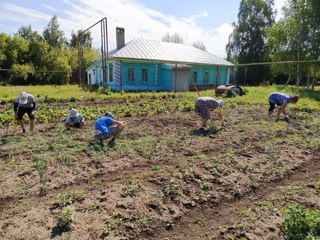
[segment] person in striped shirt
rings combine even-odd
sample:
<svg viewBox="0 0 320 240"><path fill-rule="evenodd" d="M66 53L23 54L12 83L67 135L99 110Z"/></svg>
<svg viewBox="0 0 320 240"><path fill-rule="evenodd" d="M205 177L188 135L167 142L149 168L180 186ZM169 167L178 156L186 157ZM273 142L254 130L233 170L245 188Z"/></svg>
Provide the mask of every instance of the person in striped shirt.
<svg viewBox="0 0 320 240"><path fill-rule="evenodd" d="M285 117L285 121L289 122L289 118L287 114L285 109L289 103L293 103L295 104L297 103L299 98L298 97L297 95L290 95L283 93L277 92L273 92L268 96L269 106L268 115L268 119L271 120L271 116L275 107L276 104L278 108L278 109L275 122L279 121L281 112Z"/></svg>

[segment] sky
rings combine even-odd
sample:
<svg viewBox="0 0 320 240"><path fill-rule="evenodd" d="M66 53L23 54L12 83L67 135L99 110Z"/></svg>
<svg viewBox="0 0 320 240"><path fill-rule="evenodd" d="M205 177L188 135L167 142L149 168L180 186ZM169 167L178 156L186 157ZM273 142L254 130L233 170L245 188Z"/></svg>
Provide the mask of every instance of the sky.
<svg viewBox="0 0 320 240"><path fill-rule="evenodd" d="M233 22L237 22L237 16L241 0L129 0L17 0L0 0L0 33L4 32L11 35L15 34L21 26L30 26L41 35L50 20L55 14L58 18L60 28L65 34L66 39L70 39L72 30L86 29L101 19L107 17L108 39L108 50L114 49L116 40L115 35L117 26L125 28L125 41L128 42L134 39L139 38L161 41L161 38L167 33L171 34L178 33L183 39L185 44L191 44L197 41L203 42L208 52L220 57L226 57L225 47L228 42L228 38L232 30L231 26ZM97 26L91 30L93 41L93 46L100 49L100 26ZM275 0L275 7L280 15L284 0Z"/></svg>

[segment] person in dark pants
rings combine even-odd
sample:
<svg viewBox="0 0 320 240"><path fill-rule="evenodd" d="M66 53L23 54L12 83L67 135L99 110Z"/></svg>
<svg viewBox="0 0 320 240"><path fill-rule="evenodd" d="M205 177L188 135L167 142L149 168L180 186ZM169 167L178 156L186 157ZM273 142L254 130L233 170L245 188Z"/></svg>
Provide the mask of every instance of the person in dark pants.
<svg viewBox="0 0 320 240"><path fill-rule="evenodd" d="M67 129L72 128L78 128L82 129L84 126L85 125L83 116L75 109L72 109L70 112L70 116L67 117L65 125Z"/></svg>
<svg viewBox="0 0 320 240"><path fill-rule="evenodd" d="M285 117L285 121L289 122L289 118L286 112L286 108L289 103L294 103L295 105L298 101L298 96L296 95L290 95L278 92L272 92L268 97L269 105L268 116L268 120L271 120L271 116L275 107L276 104L278 108L278 109L275 122L279 121L281 112Z"/></svg>
<svg viewBox="0 0 320 240"><path fill-rule="evenodd" d="M13 104L14 106L14 112L15 118L20 126L21 126L21 133L25 133L26 131L23 121L23 117L25 113L27 113L29 117L30 121L30 131L33 131L35 123L34 124L36 105L36 101L34 97L30 94L28 94L25 92L21 92L17 98L15 100Z"/></svg>
<svg viewBox="0 0 320 240"><path fill-rule="evenodd" d="M214 111L213 110L217 111L218 116L218 120L221 121L221 126L225 128L225 123L223 118L222 109L224 105L224 101L222 100L216 100L215 98L211 97L200 97L196 99L195 106L195 112L201 119L201 126L199 130L203 130L206 126L208 120L211 119L210 115L210 111Z"/></svg>
<svg viewBox="0 0 320 240"><path fill-rule="evenodd" d="M111 138L111 139L108 144L109 147L111 147L115 144L115 140L117 139L124 128L125 127L124 122L116 120L114 120L112 114L108 112L102 117L97 119L95 123L95 129L96 133L94 137L95 139L100 141L100 145L102 146L103 144L103 140L106 139Z"/></svg>

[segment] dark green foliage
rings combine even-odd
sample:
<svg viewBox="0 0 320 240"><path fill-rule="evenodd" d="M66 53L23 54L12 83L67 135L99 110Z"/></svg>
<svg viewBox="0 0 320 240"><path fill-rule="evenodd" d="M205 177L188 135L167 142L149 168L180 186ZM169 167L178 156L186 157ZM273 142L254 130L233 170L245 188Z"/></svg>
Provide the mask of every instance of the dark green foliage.
<svg viewBox="0 0 320 240"><path fill-rule="evenodd" d="M2 85L7 84L17 85L42 84L65 84L69 83L71 73L77 71L78 67L77 58L77 35L73 32L69 45L63 33L59 28L58 18L53 16L44 31L43 36L32 30L31 26L22 26L13 37L5 33L0 33L0 69L11 69L11 71L0 71L0 82ZM85 68L89 66L94 58L98 56L97 51L91 48L92 41L91 34L89 31L82 35L82 42L84 49L84 54L83 59Z"/></svg>
<svg viewBox="0 0 320 240"><path fill-rule="evenodd" d="M315 239L315 237L320 237L320 211L316 210L312 211L313 210L306 209L302 206L298 205L290 205L287 209L285 213L285 220L282 222L281 227L282 230L285 235L286 239L291 240L308 240Z"/></svg>
<svg viewBox="0 0 320 240"><path fill-rule="evenodd" d="M239 64L264 62L268 61L268 49L265 41L266 37L265 29L273 24L274 18L272 8L273 4L273 0L241 0L238 16L238 23L233 23L233 31L229 38L229 42L226 47L228 60ZM247 68L241 67L237 69L237 77L241 84L245 84L256 85L268 80L270 79L269 71L270 73L269 66L251 66Z"/></svg>

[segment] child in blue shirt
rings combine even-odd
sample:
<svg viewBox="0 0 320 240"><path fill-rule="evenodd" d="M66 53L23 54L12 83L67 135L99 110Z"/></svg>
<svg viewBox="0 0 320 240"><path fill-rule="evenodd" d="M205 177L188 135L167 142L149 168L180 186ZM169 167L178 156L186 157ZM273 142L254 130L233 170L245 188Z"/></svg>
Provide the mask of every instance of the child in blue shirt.
<svg viewBox="0 0 320 240"><path fill-rule="evenodd" d="M276 122L279 121L280 117L281 112L282 113L285 115L285 119L288 123L289 119L289 118L285 110L287 104L292 103L296 104L298 100L298 96L294 95L290 95L278 92L272 92L268 97L269 104L270 106L268 112L268 117L269 121L271 119L271 115L276 105L278 106L278 110L276 118Z"/></svg>
<svg viewBox="0 0 320 240"><path fill-rule="evenodd" d="M122 121L114 120L113 117L111 113L107 112L103 117L97 119L95 123L95 131L97 132L94 137L96 140L100 140L100 145L103 145L103 140L106 139L111 138L111 139L108 144L111 148L115 143L115 140L120 134L124 128L125 125Z"/></svg>
<svg viewBox="0 0 320 240"><path fill-rule="evenodd" d="M65 124L66 128L78 128L82 129L83 128L85 124L84 125L84 120L83 116L79 113L78 112L76 109L72 109L70 112L70 116L67 117L66 122Z"/></svg>

